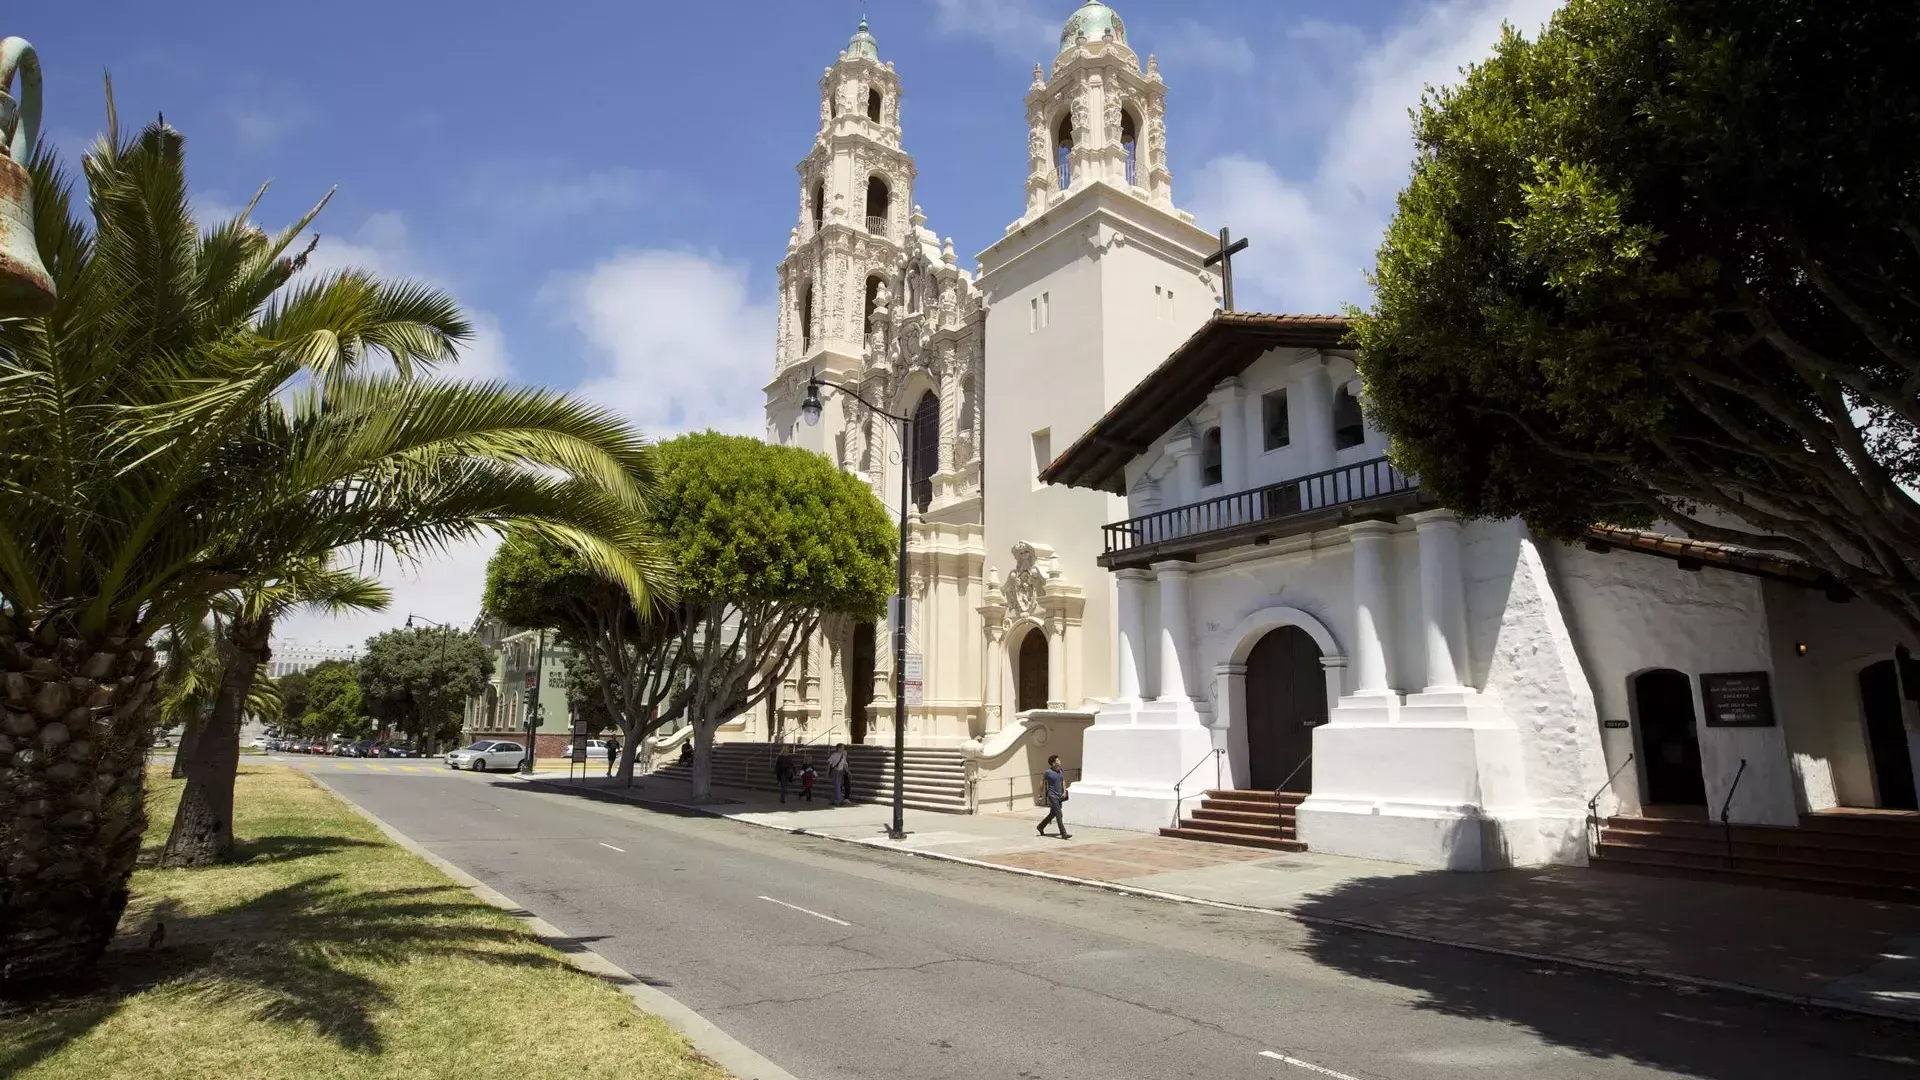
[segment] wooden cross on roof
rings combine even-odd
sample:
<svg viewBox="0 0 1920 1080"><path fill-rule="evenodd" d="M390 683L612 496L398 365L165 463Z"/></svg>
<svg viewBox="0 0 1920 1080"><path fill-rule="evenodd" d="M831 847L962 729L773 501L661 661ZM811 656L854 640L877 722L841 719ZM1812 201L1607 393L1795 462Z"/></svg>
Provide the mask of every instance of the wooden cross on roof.
<svg viewBox="0 0 1920 1080"><path fill-rule="evenodd" d="M1202 266L1211 267L1217 264L1221 267L1223 311L1234 311L1233 284L1231 258L1248 247L1249 243L1246 239L1233 240L1228 228L1222 228L1219 233L1220 248L1217 252L1206 257Z"/></svg>

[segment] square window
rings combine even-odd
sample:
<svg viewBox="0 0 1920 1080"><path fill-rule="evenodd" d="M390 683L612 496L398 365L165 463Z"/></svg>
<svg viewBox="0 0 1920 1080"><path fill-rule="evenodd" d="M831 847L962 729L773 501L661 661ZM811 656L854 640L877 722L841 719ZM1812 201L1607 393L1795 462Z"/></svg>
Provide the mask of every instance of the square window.
<svg viewBox="0 0 1920 1080"><path fill-rule="evenodd" d="M1290 442L1290 421L1286 391L1282 389L1265 394L1262 398L1264 449L1268 451L1288 446Z"/></svg>
<svg viewBox="0 0 1920 1080"><path fill-rule="evenodd" d="M1211 427L1204 433L1202 441L1201 467L1202 475L1201 481L1203 487L1217 486L1223 482L1223 468L1222 437L1220 427Z"/></svg>

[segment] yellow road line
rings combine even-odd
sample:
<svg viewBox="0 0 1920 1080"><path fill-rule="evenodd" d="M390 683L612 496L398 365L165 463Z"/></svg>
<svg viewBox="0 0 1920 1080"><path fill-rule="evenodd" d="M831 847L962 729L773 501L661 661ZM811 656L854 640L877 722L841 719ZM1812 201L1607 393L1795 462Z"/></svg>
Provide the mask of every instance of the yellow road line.
<svg viewBox="0 0 1920 1080"><path fill-rule="evenodd" d="M417 773L421 770L412 766L401 766L399 767L403 772L413 773Z"/></svg>
<svg viewBox="0 0 1920 1080"><path fill-rule="evenodd" d="M383 772L388 771L388 767L380 765L371 765L366 767L372 771Z"/></svg>

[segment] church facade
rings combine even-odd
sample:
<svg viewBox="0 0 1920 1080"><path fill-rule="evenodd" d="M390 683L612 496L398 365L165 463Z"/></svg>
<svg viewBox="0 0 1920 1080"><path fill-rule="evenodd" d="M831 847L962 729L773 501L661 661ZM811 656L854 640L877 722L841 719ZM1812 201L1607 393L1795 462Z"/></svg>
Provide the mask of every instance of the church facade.
<svg viewBox="0 0 1920 1080"><path fill-rule="evenodd" d="M960 750L989 769L1023 742L1077 759L1080 731L1113 688L1113 585L1098 564L1098 527L1123 505L1111 495L1044 486L1038 473L1209 315L1218 303L1215 281L1203 263L1216 241L1174 204L1165 125L1166 84L1152 56L1143 65L1117 13L1090 1L1070 16L1051 65L1037 67L1025 94L1027 165L1021 214L967 271L913 199L915 165L903 142L901 81L864 23L821 80L817 135L797 169L798 211L779 270L779 321L773 376L765 387L766 439L820 452L868 483L888 508L897 507L903 471L910 490L909 745ZM765 710L723 728L723 739L891 743L893 722L891 632L882 621L826 626ZM801 419L806 382L814 374L831 384L817 426ZM898 416L913 436L904 460Z"/></svg>

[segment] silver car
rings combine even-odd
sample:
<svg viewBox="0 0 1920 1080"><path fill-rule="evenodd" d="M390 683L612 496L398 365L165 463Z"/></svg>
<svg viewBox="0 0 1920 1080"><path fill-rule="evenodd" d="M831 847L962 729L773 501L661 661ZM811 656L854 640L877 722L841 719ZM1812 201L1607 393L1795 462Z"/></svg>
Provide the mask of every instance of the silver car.
<svg viewBox="0 0 1920 1080"><path fill-rule="evenodd" d="M457 769L466 768L472 771L487 771L494 768L515 769L519 767L525 755L525 748L519 743L488 740L481 740L461 749L448 753L445 760L449 768Z"/></svg>

